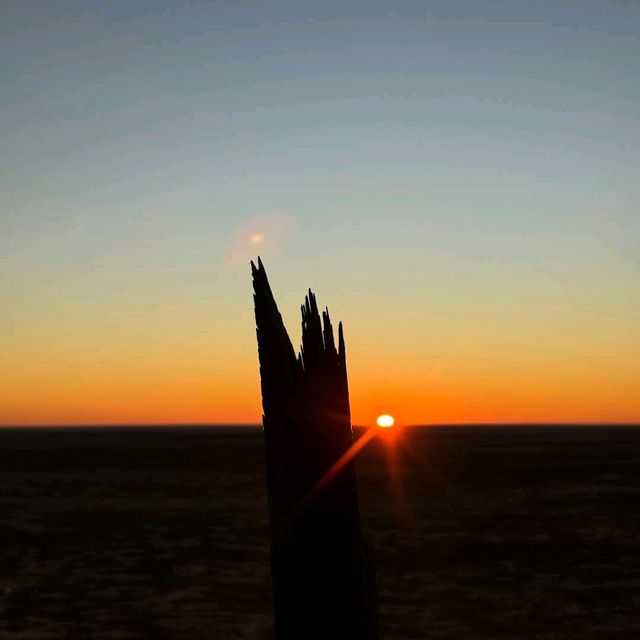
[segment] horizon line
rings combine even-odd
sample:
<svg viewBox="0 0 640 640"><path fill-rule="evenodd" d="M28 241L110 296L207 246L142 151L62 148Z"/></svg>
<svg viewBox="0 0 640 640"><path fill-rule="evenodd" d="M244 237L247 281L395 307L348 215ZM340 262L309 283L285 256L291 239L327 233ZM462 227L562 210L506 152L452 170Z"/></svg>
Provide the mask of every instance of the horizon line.
<svg viewBox="0 0 640 640"><path fill-rule="evenodd" d="M262 423L242 422L145 422L135 423L119 422L117 423L39 423L17 424L0 424L0 429L43 428L165 428L188 427L197 428L257 428L262 429ZM486 421L479 422L454 422L418 423L403 425L397 425L407 428L460 427L584 427L640 427L640 422L624 421L561 421L557 422L549 421L500 421L496 422ZM351 426L356 429L366 429L369 425L357 424Z"/></svg>

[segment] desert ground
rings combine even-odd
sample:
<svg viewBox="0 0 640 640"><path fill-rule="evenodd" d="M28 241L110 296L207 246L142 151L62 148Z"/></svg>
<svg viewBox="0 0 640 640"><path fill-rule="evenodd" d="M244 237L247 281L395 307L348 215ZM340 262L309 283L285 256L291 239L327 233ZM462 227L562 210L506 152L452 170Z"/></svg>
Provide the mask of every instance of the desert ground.
<svg viewBox="0 0 640 640"><path fill-rule="evenodd" d="M640 427L467 426L410 428L390 440L375 439L357 459L362 510L377 569L382 640L444 639L599 640L640 638ZM101 639L262 639L272 637L267 510L262 434L258 427L115 427L107 428L0 429L0 638L7 640Z"/></svg>

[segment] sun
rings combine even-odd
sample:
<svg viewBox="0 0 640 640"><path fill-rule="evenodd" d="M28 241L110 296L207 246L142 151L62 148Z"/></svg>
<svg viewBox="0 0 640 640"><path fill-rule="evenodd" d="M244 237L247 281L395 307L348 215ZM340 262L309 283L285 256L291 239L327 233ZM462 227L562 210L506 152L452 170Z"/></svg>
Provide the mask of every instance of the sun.
<svg viewBox="0 0 640 640"><path fill-rule="evenodd" d="M384 428L389 428L393 426L395 421L392 415L386 414L382 414L377 417L376 422L379 427Z"/></svg>

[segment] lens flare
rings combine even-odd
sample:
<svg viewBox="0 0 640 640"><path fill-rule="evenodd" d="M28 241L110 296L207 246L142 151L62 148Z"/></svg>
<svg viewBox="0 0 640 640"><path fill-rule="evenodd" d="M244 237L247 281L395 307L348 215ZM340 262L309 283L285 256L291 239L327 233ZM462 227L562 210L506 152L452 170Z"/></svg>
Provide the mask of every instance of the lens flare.
<svg viewBox="0 0 640 640"><path fill-rule="evenodd" d="M395 422L394 417L388 414L383 414L377 417L376 423L379 427L384 428L389 428L393 426Z"/></svg>
<svg viewBox="0 0 640 640"><path fill-rule="evenodd" d="M293 233L295 222L293 215L283 212L273 212L251 217L238 226L225 252L224 263L226 267L246 269L251 258L255 260L258 250L262 258L275 256L282 250Z"/></svg>

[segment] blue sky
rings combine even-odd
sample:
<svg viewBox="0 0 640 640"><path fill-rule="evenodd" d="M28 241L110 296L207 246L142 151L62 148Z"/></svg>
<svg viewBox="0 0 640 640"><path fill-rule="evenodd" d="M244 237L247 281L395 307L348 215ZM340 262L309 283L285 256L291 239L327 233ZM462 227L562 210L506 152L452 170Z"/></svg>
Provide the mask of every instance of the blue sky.
<svg viewBox="0 0 640 640"><path fill-rule="evenodd" d="M353 293L366 310L380 304L410 316L450 309L470 324L493 316L487 304L503 313L525 314L532 324L521 328L534 342L539 339L535 313L566 317L567 326L598 321L592 330L624 337L615 349L639 350L638 319L640 215L640 4L633 2L23 2L3 3L0 24L0 187L1 191L0 288L8 308L2 327L10 346L7 365L19 363L26 343L45 345L52 335L62 335L73 317L86 343L121 340L123 329L104 328L100 319L118 309L123 324L188 323L194 312L236 318L249 336L252 319L244 269L227 269L223 259L238 228L270 212L284 212L295 222L291 234L263 253L281 286L284 306L293 324L301 291L314 282L333 295L346 318L358 323ZM232 358L253 368L248 350L240 349ZM399 331L389 311L385 331Z"/></svg>

